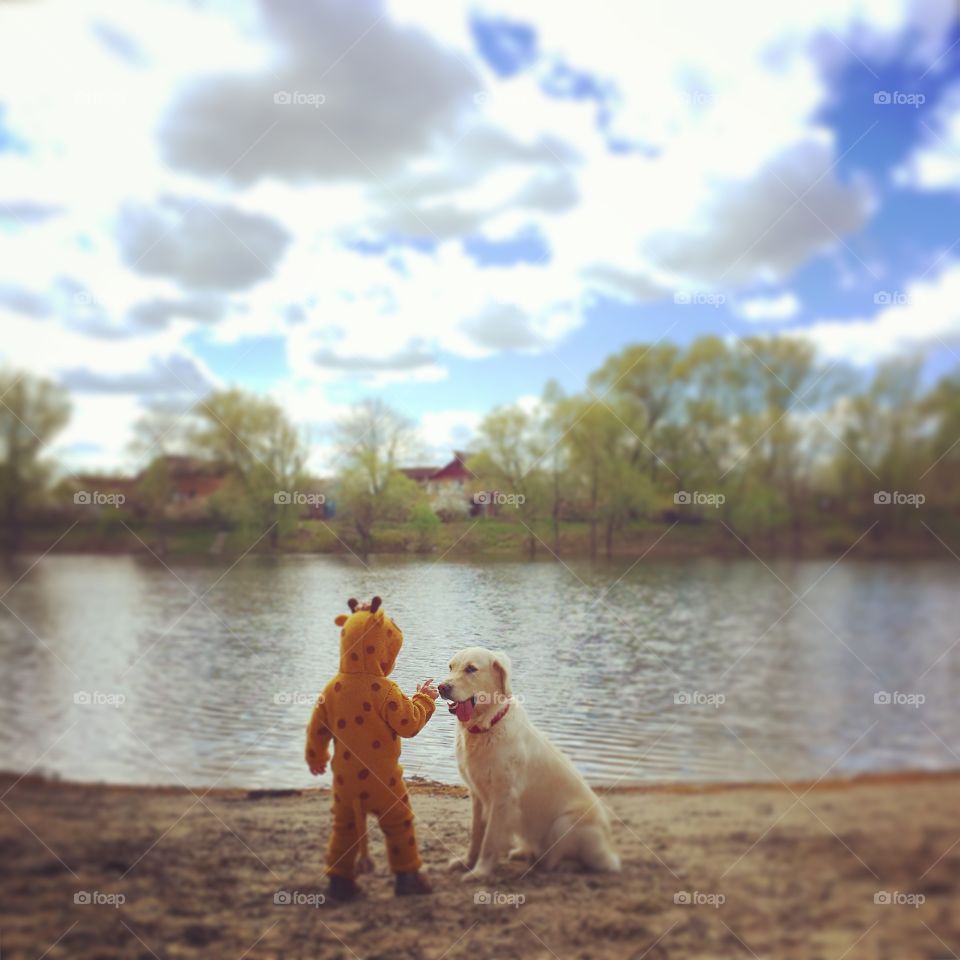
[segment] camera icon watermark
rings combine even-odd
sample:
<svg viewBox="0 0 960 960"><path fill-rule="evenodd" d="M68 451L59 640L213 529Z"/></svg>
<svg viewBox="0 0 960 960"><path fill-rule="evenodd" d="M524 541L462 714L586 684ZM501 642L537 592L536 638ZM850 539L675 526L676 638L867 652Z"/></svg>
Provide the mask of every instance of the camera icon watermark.
<svg viewBox="0 0 960 960"><path fill-rule="evenodd" d="M309 92L281 90L275 92L273 96L273 100L276 105L310 106L316 109L327 101L325 94L317 92Z"/></svg>
<svg viewBox="0 0 960 960"><path fill-rule="evenodd" d="M873 300L874 304L880 306L901 306L910 304L912 301L911 295L902 291L896 290L890 291L882 290L874 293Z"/></svg>
<svg viewBox="0 0 960 960"><path fill-rule="evenodd" d="M720 99L720 95L716 91L702 90L683 90L678 93L677 98L680 103L691 106L705 106L714 104Z"/></svg>
<svg viewBox="0 0 960 960"><path fill-rule="evenodd" d="M510 893L499 891L491 891L479 890L474 893L473 901L475 905L494 906L507 906L518 908L526 902L526 896L521 893Z"/></svg>
<svg viewBox="0 0 960 960"><path fill-rule="evenodd" d="M722 306L726 301L726 295L719 293L712 293L701 291L677 291L674 295L674 305L710 306L716 308Z"/></svg>
<svg viewBox="0 0 960 960"><path fill-rule="evenodd" d="M726 502L726 498L724 494L720 493L709 493L698 491L691 492L682 490L674 493L674 504L679 505L709 506L717 509Z"/></svg>
<svg viewBox="0 0 960 960"><path fill-rule="evenodd" d="M716 710L726 702L726 696L722 693L707 693L696 690L694 691L678 691L673 694L673 701L675 705L696 706L711 706Z"/></svg>
<svg viewBox="0 0 960 960"><path fill-rule="evenodd" d="M118 708L123 706L126 701L126 695L118 692L111 693L98 691L76 691L73 696L73 700L74 704L80 706L104 707Z"/></svg>
<svg viewBox="0 0 960 960"><path fill-rule="evenodd" d="M322 493L280 490L273 493L273 501L275 505L315 506L323 506L326 502L326 496Z"/></svg>
<svg viewBox="0 0 960 960"><path fill-rule="evenodd" d="M925 903L926 899L924 894L907 893L898 891L878 891L874 893L873 901L875 905L892 906L909 906L917 909Z"/></svg>
<svg viewBox="0 0 960 960"><path fill-rule="evenodd" d="M296 890L291 891L279 890L274 893L273 898L274 904L280 906L305 906L315 908L322 906L325 902L325 895L321 893L312 891L307 892Z"/></svg>
<svg viewBox="0 0 960 960"><path fill-rule="evenodd" d="M674 905L693 906L709 906L717 909L725 903L726 899L725 895L718 893L708 893L694 890L696 891L678 891L674 893L673 899Z"/></svg>
<svg viewBox="0 0 960 960"><path fill-rule="evenodd" d="M874 493L873 500L875 505L911 506L917 509L925 503L926 499L925 495L921 493L906 493L898 491L878 491Z"/></svg>
<svg viewBox="0 0 960 960"><path fill-rule="evenodd" d="M875 91L873 97L873 101L875 105L910 106L917 109L926 102L926 95L919 93L914 94L897 91Z"/></svg>
<svg viewBox="0 0 960 960"><path fill-rule="evenodd" d="M98 491L79 490L74 492L73 497L74 504L80 506L109 506L118 508L126 502L126 496L121 493L105 493Z"/></svg>
<svg viewBox="0 0 960 960"><path fill-rule="evenodd" d="M906 693L898 691L889 692L887 691L878 691L874 693L873 701L875 705L896 705L911 706L916 710L926 702L926 695L919 693Z"/></svg>
<svg viewBox="0 0 960 960"><path fill-rule="evenodd" d="M498 691L491 692L479 691L474 698L476 705L499 705L513 702L520 703L525 703L525 698L523 694L514 694L508 695Z"/></svg>
<svg viewBox="0 0 960 960"><path fill-rule="evenodd" d="M507 494L500 491L481 491L473 494L473 500L474 504L484 506L488 505L505 506L512 506L517 509L526 502L526 497L522 494Z"/></svg>
<svg viewBox="0 0 960 960"><path fill-rule="evenodd" d="M97 890L92 891L75 891L73 898L74 905L93 906L110 906L117 909L126 903L126 897L123 893L109 894Z"/></svg>
<svg viewBox="0 0 960 960"><path fill-rule="evenodd" d="M304 706L312 706L320 704L324 702L323 694L317 695L299 691L280 691L274 694L273 700L276 705L287 706L291 705Z"/></svg>

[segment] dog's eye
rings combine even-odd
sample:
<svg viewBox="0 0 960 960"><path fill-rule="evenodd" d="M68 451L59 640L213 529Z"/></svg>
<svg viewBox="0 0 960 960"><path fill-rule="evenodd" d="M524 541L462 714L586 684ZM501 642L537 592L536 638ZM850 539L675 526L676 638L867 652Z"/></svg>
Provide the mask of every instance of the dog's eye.
<svg viewBox="0 0 960 960"><path fill-rule="evenodd" d="M465 669L465 673L473 673L477 671L476 667L472 665L468 665Z"/></svg>

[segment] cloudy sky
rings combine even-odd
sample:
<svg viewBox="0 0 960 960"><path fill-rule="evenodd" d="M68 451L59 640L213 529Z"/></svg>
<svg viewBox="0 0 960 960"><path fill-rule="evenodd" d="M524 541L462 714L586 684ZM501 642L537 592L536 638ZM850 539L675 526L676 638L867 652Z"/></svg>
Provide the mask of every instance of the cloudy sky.
<svg viewBox="0 0 960 960"><path fill-rule="evenodd" d="M481 414L496 405L539 393L548 377L575 391L606 356L631 342L768 332L810 337L826 357L868 368L884 357L922 349L931 377L960 363L960 29L954 0L816 0L787 4L756 2L597 3L322 0L0 0L0 361L59 379L74 393L75 416L56 448L72 468L115 467L126 462L130 426L144 406L160 402L185 408L211 388L234 383L281 399L296 420L316 433L358 398L375 393L418 420L435 451L466 443Z"/></svg>

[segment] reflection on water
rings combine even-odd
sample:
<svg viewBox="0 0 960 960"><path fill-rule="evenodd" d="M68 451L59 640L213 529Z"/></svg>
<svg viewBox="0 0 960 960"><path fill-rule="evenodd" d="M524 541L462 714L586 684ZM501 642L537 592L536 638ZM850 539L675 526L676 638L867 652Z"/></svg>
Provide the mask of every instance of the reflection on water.
<svg viewBox="0 0 960 960"><path fill-rule="evenodd" d="M425 676L443 677L450 654L469 643L505 649L513 659L515 684L533 718L594 782L803 778L868 770L960 766L960 714L956 702L960 597L953 563L777 562L770 571L756 561L703 561L654 564L458 563L389 559L362 566L332 558L247 558L224 575L224 563L157 565L126 557L49 557L2 572L0 596L0 769L57 773L73 780L201 785L298 787L314 784L302 761L302 733L315 696L336 669L338 632L332 621L349 596L380 595L408 638L394 676L408 692ZM403 746L407 774L455 782L454 720L442 707L422 734ZM922 705L874 703L879 692L926 697Z"/></svg>

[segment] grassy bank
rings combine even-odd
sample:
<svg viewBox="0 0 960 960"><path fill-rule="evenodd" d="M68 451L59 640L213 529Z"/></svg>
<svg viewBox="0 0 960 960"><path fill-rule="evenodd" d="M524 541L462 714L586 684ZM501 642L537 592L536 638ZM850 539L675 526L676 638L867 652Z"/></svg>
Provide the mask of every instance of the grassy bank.
<svg viewBox="0 0 960 960"><path fill-rule="evenodd" d="M767 559L775 556L885 558L940 558L949 556L948 546L960 553L960 531L937 526L937 538L922 524L897 534L884 533L866 521L856 528L833 522L797 531L777 531L748 534L736 532L717 520L672 522L637 521L618 529L611 546L609 557L658 560L759 555ZM212 526L186 525L171 526L163 539L155 528L131 517L109 516L96 522L52 523L29 529L24 550L40 554L55 545L56 552L112 554L150 554L187 557L216 555L235 556L245 552L299 554L364 555L364 551L353 527L340 521L304 520L278 536L276 544L260 530L222 530ZM444 523L426 541L411 524L385 523L376 526L371 553L415 555L448 559L529 557L532 539L535 557L588 558L592 553L590 524L583 522L562 522L556 539L551 524L542 522L531 529L520 522L497 517ZM598 559L609 554L601 532L595 549Z"/></svg>

